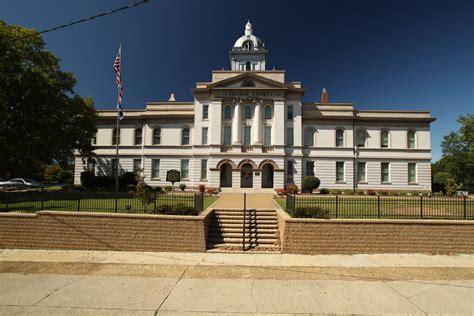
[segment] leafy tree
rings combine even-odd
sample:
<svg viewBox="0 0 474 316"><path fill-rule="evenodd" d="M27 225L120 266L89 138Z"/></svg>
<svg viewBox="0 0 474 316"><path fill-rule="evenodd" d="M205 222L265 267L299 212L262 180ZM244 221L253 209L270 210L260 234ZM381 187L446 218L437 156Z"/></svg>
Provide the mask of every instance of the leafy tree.
<svg viewBox="0 0 474 316"><path fill-rule="evenodd" d="M71 170L65 169L59 165L55 164L46 167L44 173L44 178L49 181L58 182L60 183L71 184L73 180L74 176L73 172Z"/></svg>
<svg viewBox="0 0 474 316"><path fill-rule="evenodd" d="M439 180L444 179L446 186L448 177L445 175L448 174L453 178L455 183L459 183L463 189L472 192L474 191L474 115L468 113L467 115L459 117L458 121L461 125L459 132L452 132L444 137L441 144L442 152L442 156L440 160L433 164L432 172L434 176L433 179L433 184L438 184ZM446 173L440 175L440 172Z"/></svg>
<svg viewBox="0 0 474 316"><path fill-rule="evenodd" d="M42 172L45 165L49 165L54 162L66 166L73 158L76 150L83 156L88 156L92 149L90 140L95 127L96 115L92 99L80 97L74 90L76 82L72 73L61 71L58 58L45 49L45 44L40 34L35 31L14 25L9 25L0 20L0 176L26 176Z"/></svg>
<svg viewBox="0 0 474 316"><path fill-rule="evenodd" d="M457 191L461 189L461 185L457 184L454 179L450 178L451 179L447 179L445 187L446 191L446 194L449 196L453 196Z"/></svg>

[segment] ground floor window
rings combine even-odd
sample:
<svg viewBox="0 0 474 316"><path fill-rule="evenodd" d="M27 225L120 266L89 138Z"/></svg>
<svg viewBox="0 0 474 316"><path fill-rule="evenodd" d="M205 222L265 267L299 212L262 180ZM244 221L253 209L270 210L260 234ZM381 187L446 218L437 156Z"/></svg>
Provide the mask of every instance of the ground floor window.
<svg viewBox="0 0 474 316"><path fill-rule="evenodd" d="M308 176L315 176L314 170L315 162L313 161L306 161L306 171L305 175Z"/></svg>
<svg viewBox="0 0 474 316"><path fill-rule="evenodd" d="M345 174L344 169L345 163L342 161L337 161L336 164L336 182L344 182L345 180Z"/></svg>
<svg viewBox="0 0 474 316"><path fill-rule="evenodd" d="M154 179L159 179L160 167L160 159L152 159L152 167L151 178Z"/></svg>
<svg viewBox="0 0 474 316"><path fill-rule="evenodd" d="M293 161L289 160L287 162L287 171L286 169L287 176L287 180L289 181L293 181L293 175L294 177L293 168Z"/></svg>
<svg viewBox="0 0 474 316"><path fill-rule="evenodd" d="M187 159L182 159L181 162L181 178L184 179L188 179L189 177L189 160Z"/></svg>
<svg viewBox="0 0 474 316"><path fill-rule="evenodd" d="M133 172L136 174L138 174L141 168L141 159L133 159Z"/></svg>
<svg viewBox="0 0 474 316"><path fill-rule="evenodd" d="M208 160L206 159L202 159L201 162L201 178L202 180L206 180L207 178L207 170Z"/></svg>
<svg viewBox="0 0 474 316"><path fill-rule="evenodd" d="M416 163L408 163L408 183L413 184L417 182L416 180L417 176L416 171Z"/></svg>
<svg viewBox="0 0 474 316"><path fill-rule="evenodd" d="M390 164L387 162L382 162L381 165L381 181L384 182L390 182Z"/></svg>
<svg viewBox="0 0 474 316"><path fill-rule="evenodd" d="M367 182L366 177L366 162L358 162L357 165L357 181L360 182Z"/></svg>
<svg viewBox="0 0 474 316"><path fill-rule="evenodd" d="M95 164L96 164L95 160L90 158L90 159L87 160L86 167L86 171L90 172L95 175Z"/></svg>

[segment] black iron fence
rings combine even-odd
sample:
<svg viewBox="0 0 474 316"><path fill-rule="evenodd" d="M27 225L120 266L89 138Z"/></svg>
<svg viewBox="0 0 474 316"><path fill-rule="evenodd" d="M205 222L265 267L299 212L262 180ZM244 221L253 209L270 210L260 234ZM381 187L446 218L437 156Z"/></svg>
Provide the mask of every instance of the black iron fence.
<svg viewBox="0 0 474 316"><path fill-rule="evenodd" d="M322 196L288 195L286 198L286 210L291 216L300 208L304 209L321 208L328 211L329 218L394 219L455 219L460 220L467 219L474 220L474 200L467 197L437 197L415 196L402 197L376 196Z"/></svg>
<svg viewBox="0 0 474 316"><path fill-rule="evenodd" d="M39 191L15 192L0 192L0 212L8 212L12 211L21 212L36 212L42 210L73 211L82 212L141 213L152 213L164 205L176 208L193 208L197 212L203 211L204 206L204 197L202 193L177 193L155 194L151 197L150 203L144 203L135 197L132 193L124 192L115 193L113 192L89 192L75 191L69 192L61 191L57 191L37 190Z"/></svg>

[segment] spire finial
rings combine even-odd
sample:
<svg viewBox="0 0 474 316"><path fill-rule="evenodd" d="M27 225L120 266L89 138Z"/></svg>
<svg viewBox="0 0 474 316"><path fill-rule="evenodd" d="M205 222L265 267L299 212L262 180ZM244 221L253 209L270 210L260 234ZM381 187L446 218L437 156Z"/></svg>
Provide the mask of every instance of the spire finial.
<svg viewBox="0 0 474 316"><path fill-rule="evenodd" d="M249 20L248 21L245 27L245 35L252 35L253 32L252 25Z"/></svg>

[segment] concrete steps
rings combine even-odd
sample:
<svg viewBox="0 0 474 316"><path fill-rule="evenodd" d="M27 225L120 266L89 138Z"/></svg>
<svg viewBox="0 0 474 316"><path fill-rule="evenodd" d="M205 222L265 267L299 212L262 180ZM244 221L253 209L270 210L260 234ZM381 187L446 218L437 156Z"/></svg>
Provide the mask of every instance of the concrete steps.
<svg viewBox="0 0 474 316"><path fill-rule="evenodd" d="M208 249L212 251L242 251L244 235L244 211L237 209L224 209L220 210L215 210L212 219L208 239ZM245 214L245 248L252 251L277 252L280 250L278 225L277 216L275 210L265 209L261 210L247 210Z"/></svg>

